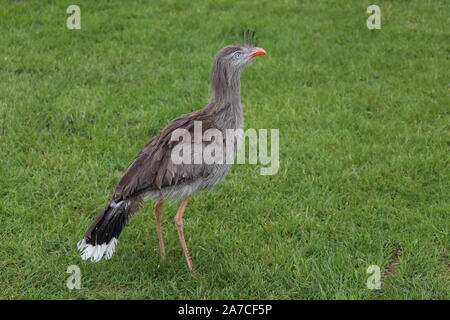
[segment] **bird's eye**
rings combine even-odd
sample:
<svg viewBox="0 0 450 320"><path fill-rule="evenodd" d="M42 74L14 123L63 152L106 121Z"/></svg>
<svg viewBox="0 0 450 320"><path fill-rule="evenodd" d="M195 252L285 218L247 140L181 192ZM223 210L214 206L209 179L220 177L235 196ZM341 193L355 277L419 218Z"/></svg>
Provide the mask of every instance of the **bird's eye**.
<svg viewBox="0 0 450 320"><path fill-rule="evenodd" d="M233 58L237 59L242 57L243 53L238 51L239 52L235 52L233 56Z"/></svg>

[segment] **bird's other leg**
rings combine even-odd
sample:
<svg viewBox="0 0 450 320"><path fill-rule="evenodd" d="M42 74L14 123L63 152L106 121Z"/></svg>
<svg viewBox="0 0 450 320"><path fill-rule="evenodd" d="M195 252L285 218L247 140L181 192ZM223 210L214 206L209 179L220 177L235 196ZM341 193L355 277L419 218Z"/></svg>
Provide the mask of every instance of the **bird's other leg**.
<svg viewBox="0 0 450 320"><path fill-rule="evenodd" d="M174 218L175 223L179 238L188 267L191 272L193 271L193 265L186 243L184 235L183 226L183 215L187 205L188 201L189 198L185 198L187 199L183 200Z"/></svg>
<svg viewBox="0 0 450 320"><path fill-rule="evenodd" d="M162 220L163 206L163 202L164 201L160 200L155 203L154 207L156 219L157 234L158 236L160 250L161 258L165 258L166 254L165 250L165 246L162 228Z"/></svg>

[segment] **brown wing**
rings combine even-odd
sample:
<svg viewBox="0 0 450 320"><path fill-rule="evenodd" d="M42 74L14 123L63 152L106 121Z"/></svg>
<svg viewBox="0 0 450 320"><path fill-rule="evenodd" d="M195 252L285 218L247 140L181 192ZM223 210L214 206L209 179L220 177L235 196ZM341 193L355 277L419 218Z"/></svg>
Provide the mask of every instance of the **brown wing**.
<svg viewBox="0 0 450 320"><path fill-rule="evenodd" d="M182 181L194 180L201 177L203 174L199 168L192 165L175 165L171 160L171 151L178 141L171 141L171 135L174 130L181 128L185 129L192 133L194 126L194 121L201 121L203 132L214 125L203 109L191 113L183 115L173 120L156 136L147 142L134 161L129 166L116 187L112 200L116 202L131 197L136 196L146 191L155 190L174 185Z"/></svg>

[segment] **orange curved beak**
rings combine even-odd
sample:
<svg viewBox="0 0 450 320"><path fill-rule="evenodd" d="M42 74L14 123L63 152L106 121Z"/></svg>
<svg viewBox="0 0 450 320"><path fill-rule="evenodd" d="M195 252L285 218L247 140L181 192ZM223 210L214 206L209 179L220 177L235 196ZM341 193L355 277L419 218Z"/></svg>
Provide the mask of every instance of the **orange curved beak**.
<svg viewBox="0 0 450 320"><path fill-rule="evenodd" d="M250 54L251 57L255 57L260 55L264 55L268 53L262 48L258 48L260 47L256 48L256 50Z"/></svg>

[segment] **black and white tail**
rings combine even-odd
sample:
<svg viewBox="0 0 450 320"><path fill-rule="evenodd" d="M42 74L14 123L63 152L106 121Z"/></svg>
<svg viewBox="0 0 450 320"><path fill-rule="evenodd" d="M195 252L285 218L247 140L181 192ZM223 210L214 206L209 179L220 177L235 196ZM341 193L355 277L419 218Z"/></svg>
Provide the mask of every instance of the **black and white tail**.
<svg viewBox="0 0 450 320"><path fill-rule="evenodd" d="M95 219L86 232L82 240L79 241L77 245L81 253L81 257L84 261L89 259L96 262L103 258L107 259L111 258L113 254L118 241L118 238L128 218L138 207L136 200L128 199L116 203L111 200L104 209Z"/></svg>

